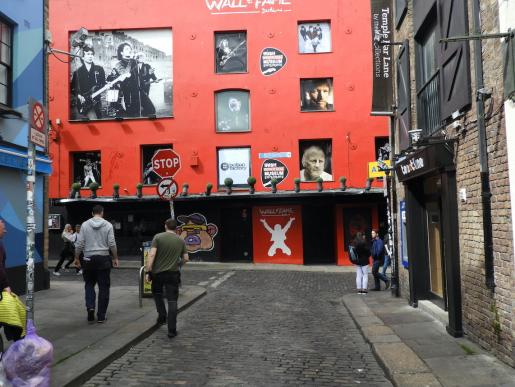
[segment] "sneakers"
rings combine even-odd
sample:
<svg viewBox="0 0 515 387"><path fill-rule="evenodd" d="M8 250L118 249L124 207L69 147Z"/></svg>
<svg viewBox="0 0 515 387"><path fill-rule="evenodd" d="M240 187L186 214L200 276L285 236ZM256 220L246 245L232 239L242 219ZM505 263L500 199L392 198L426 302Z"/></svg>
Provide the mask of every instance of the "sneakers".
<svg viewBox="0 0 515 387"><path fill-rule="evenodd" d="M87 321L89 322L93 322L94 320L94 316L95 310L93 309L88 309L87 312Z"/></svg>
<svg viewBox="0 0 515 387"><path fill-rule="evenodd" d="M106 317L102 318L98 318L97 320L97 323L105 323L107 319Z"/></svg>
<svg viewBox="0 0 515 387"><path fill-rule="evenodd" d="M177 336L177 331L175 330L167 333L169 334L167 335L169 338L173 338Z"/></svg>
<svg viewBox="0 0 515 387"><path fill-rule="evenodd" d="M385 290L388 290L389 289L391 285L391 281L389 280L387 280L385 284Z"/></svg>
<svg viewBox="0 0 515 387"><path fill-rule="evenodd" d="M54 276L60 276L62 275L58 272L54 271L52 272Z"/></svg>
<svg viewBox="0 0 515 387"><path fill-rule="evenodd" d="M77 273L76 271L76 275L78 276L83 274L83 272L81 268Z"/></svg>

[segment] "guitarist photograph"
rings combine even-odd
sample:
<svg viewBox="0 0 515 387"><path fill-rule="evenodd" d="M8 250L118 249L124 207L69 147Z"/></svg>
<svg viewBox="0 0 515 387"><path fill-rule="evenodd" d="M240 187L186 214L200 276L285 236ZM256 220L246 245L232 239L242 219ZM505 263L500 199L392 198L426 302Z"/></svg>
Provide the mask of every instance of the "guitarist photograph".
<svg viewBox="0 0 515 387"><path fill-rule="evenodd" d="M78 69L73 72L71 83L72 107L72 119L79 119L83 118L94 119L102 119L102 113L101 96L98 95L91 99L92 94L106 85L106 78L104 70L101 66L94 64L94 60L95 52L93 47L85 45L83 48L83 55L81 59L82 64Z"/></svg>
<svg viewBox="0 0 515 387"><path fill-rule="evenodd" d="M216 47L215 51L216 57L216 73L230 73L247 72L247 58L246 33L220 33L216 35Z"/></svg>

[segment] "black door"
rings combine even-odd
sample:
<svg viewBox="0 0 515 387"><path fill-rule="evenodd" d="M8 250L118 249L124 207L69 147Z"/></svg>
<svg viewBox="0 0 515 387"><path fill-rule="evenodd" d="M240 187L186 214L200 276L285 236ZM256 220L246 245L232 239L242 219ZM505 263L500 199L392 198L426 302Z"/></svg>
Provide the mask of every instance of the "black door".
<svg viewBox="0 0 515 387"><path fill-rule="evenodd" d="M334 212L333 206L304 205L302 209L303 229L303 238L304 264L336 264L335 247Z"/></svg>
<svg viewBox="0 0 515 387"><path fill-rule="evenodd" d="M252 262L252 220L250 208L244 207L237 208L226 208L221 210L221 228L222 252L221 261L241 261Z"/></svg>

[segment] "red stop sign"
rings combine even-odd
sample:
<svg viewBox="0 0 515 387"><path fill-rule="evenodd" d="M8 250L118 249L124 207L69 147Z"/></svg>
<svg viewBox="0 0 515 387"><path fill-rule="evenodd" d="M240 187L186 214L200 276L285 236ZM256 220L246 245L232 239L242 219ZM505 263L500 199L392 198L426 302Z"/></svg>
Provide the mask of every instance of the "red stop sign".
<svg viewBox="0 0 515 387"><path fill-rule="evenodd" d="M167 177L173 177L177 172L180 168L181 164L179 155L175 151L171 149L161 149L156 152L152 158L152 168L154 172L162 178Z"/></svg>

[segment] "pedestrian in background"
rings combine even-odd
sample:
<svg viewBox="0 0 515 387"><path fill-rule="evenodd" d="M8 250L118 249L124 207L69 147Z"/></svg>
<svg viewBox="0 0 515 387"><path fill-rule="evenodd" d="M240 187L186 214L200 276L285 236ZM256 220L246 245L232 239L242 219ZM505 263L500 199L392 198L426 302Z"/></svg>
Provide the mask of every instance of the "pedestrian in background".
<svg viewBox="0 0 515 387"><path fill-rule="evenodd" d="M66 224L61 235L63 242L63 247L60 254L60 259L54 269L53 275L60 276L60 270L65 260L69 260L68 261L65 266L65 269L68 269L70 265L74 260L74 248L73 243L76 237L73 230L71 224Z"/></svg>
<svg viewBox="0 0 515 387"><path fill-rule="evenodd" d="M384 263L382 269L382 273L385 277L389 278L386 274L386 272L391 263L391 257L392 253L391 249L389 245L389 238L388 234L386 234L383 239L384 247Z"/></svg>
<svg viewBox="0 0 515 387"><path fill-rule="evenodd" d="M103 219L104 211L103 207L99 205L95 205L92 210L93 217L83 223L81 226L75 246L75 263L76 267L81 268L80 257L82 253L84 254L83 261L83 276L85 283L85 297L87 312L87 318L88 322L94 321L94 317L96 306L96 300L95 285L98 284L98 299L97 322L103 324L106 320L106 313L109 302L110 282L110 272L112 267L118 267L119 263L113 227L111 223Z"/></svg>
<svg viewBox="0 0 515 387"><path fill-rule="evenodd" d="M352 248L354 256L356 257L351 260L356 266L356 285L358 294L368 294L368 273L369 261L371 253L365 238L361 232L358 232L355 237L350 246L349 253Z"/></svg>
<svg viewBox="0 0 515 387"><path fill-rule="evenodd" d="M146 282L152 281L151 287L158 315L157 324L164 324L168 321L168 337L173 339L177 334L176 326L177 314L177 303L179 291L180 277L180 267L189 261L189 257L184 240L179 237L175 232L177 225L177 221L171 218L165 221L165 231L154 236L148 256L146 268ZM168 302L168 313L166 309L163 298L163 286L166 290L166 295Z"/></svg>
<svg viewBox="0 0 515 387"><path fill-rule="evenodd" d="M385 291L390 287L390 282L387 277L383 274L379 272L379 268L384 264L384 254L385 254L383 241L380 239L378 234L376 230L372 230L371 234L372 238L371 253L373 261L372 272L374 279L375 287L371 290L377 291L381 290L380 283L381 279L385 284Z"/></svg>

